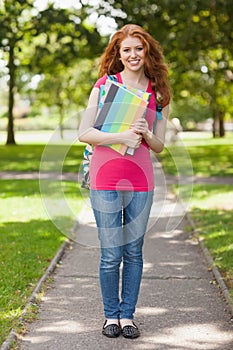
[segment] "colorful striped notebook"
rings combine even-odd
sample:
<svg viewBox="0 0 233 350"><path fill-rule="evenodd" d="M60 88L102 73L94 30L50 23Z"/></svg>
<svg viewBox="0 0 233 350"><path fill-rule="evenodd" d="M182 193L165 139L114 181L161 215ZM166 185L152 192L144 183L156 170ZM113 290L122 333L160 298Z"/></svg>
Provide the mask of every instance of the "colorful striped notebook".
<svg viewBox="0 0 233 350"><path fill-rule="evenodd" d="M130 125L140 118L144 116L149 100L151 94L147 92L133 88L109 79L107 79L103 89L101 89L101 94L99 104L100 107L94 127L102 131L112 133L125 131L129 129ZM129 154L133 154L133 150L128 148L126 145L122 144L107 145L124 156L127 152Z"/></svg>

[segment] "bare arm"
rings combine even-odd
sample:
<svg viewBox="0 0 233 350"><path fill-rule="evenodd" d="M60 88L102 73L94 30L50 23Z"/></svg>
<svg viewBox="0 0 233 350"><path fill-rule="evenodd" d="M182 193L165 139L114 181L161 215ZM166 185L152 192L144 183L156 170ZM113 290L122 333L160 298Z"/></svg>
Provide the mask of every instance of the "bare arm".
<svg viewBox="0 0 233 350"><path fill-rule="evenodd" d="M87 108L83 114L79 129L79 141L95 145L119 144L120 143L126 144L128 147L135 148L139 147L141 140L142 136L138 134L132 129L123 132L117 133L109 133L103 132L93 127L95 122L98 109L99 89L94 87L90 95Z"/></svg>
<svg viewBox="0 0 233 350"><path fill-rule="evenodd" d="M149 146L154 152L159 153L163 150L165 141L166 128L167 124L167 119L169 115L169 105L165 107L164 107L162 111L163 119L157 121L155 131L154 133L148 129L148 125L146 120L144 119L140 119L136 124L135 122L134 126L136 132L140 132L143 136L143 137Z"/></svg>

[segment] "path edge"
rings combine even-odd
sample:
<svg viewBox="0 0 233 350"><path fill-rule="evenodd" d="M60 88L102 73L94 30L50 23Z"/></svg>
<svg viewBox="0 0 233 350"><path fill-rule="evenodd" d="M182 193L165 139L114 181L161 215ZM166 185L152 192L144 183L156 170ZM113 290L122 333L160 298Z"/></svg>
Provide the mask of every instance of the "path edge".
<svg viewBox="0 0 233 350"><path fill-rule="evenodd" d="M38 296L42 289L46 281L56 269L56 268L58 264L65 252L68 247L70 246L71 242L69 239L66 239L61 246L52 260L50 264L43 275L40 279L32 293L27 303L22 312L21 318L23 319L24 317L27 313L29 308L37 302ZM12 347L19 339L20 335L13 329L12 329L8 336L1 346L0 350L8 350L12 349Z"/></svg>

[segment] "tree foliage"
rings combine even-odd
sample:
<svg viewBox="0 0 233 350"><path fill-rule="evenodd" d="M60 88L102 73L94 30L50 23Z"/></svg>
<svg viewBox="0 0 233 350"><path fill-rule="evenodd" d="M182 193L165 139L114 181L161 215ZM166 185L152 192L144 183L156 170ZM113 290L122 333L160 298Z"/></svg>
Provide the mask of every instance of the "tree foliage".
<svg viewBox="0 0 233 350"><path fill-rule="evenodd" d="M56 87L55 92L64 89L65 84L63 80L70 79L66 74L67 69L76 63L81 58L91 58L100 52L101 45L96 45L96 42L100 43L100 35L95 29L87 25L85 21L85 13L82 8L78 11L56 8L51 4L45 10L40 11L34 7L34 0L23 1L19 0L6 0L0 10L0 50L4 52L4 58L8 61L9 83L8 127L7 134L7 144L15 144L14 129L14 119L13 115L14 99L15 92L20 90L23 87L36 75L41 75L41 80L45 80L51 77L51 85L56 79ZM61 112L61 101L59 100L59 107ZM46 96L51 99L51 93ZM54 104L59 99L54 98Z"/></svg>
<svg viewBox="0 0 233 350"><path fill-rule="evenodd" d="M152 34L163 46L165 56L170 66L170 77L174 93L173 116L177 116L184 120L188 118L195 121L211 116L214 121L213 135L224 135L223 120L231 117L233 110L231 99L233 92L232 82L233 78L232 35L232 0L206 0L191 2L187 0L144 0L142 5L141 0L81 1L80 9L69 9L59 8L51 4L42 11L34 7L34 0L5 0L0 8L0 49L3 59L7 61L9 83L8 112L8 130L7 143L15 143L13 110L15 93L19 92L24 93L35 103L50 105L56 105L60 114L60 125L65 114L70 112L70 108L76 104L83 107L86 102L86 97L97 75L97 69L93 68L94 59L100 55L109 37L101 37L95 26L91 26L87 20L89 16L94 14L98 25L98 18L107 23L107 17L115 18L118 28L127 23L136 23L142 26Z"/></svg>
<svg viewBox="0 0 233 350"><path fill-rule="evenodd" d="M178 101L181 99L188 99L192 96L200 97L200 99L206 101L206 106L208 106L214 119L219 122L219 130L220 136L224 136L223 122L223 118L232 114L232 106L231 102L233 73L232 41L233 37L232 26L233 19L232 4L232 0L199 0L192 2L188 0L146 0L142 2L138 0L132 2L125 0L112 0L110 6L109 2L101 1L97 10L102 15L109 15L115 9L115 19L120 27L127 23L135 23L141 25L153 35L162 45L164 49L165 56L170 64L171 72L171 80L174 92L174 101Z"/></svg>
<svg viewBox="0 0 233 350"><path fill-rule="evenodd" d="M20 43L26 35L30 32L31 28L30 17L28 16L28 12L32 7L33 1L27 0L29 1L14 1L10 0L5 2L0 12L0 47L6 54L8 63L9 77L9 88L8 111L8 127L7 144L15 144L14 131L14 121L13 116L15 81L15 74L17 65L19 64L16 59L18 54L22 50Z"/></svg>

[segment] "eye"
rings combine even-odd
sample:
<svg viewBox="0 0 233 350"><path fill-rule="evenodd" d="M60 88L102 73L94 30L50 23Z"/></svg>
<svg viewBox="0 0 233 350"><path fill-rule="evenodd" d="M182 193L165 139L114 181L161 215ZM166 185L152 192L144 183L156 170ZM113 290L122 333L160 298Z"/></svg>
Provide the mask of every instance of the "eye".
<svg viewBox="0 0 233 350"><path fill-rule="evenodd" d="M143 49L143 47L139 47L138 46L137 51L142 51Z"/></svg>
<svg viewBox="0 0 233 350"><path fill-rule="evenodd" d="M129 50L130 49L127 48L123 49L123 52L129 52Z"/></svg>

